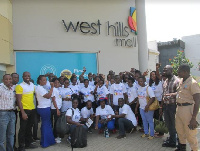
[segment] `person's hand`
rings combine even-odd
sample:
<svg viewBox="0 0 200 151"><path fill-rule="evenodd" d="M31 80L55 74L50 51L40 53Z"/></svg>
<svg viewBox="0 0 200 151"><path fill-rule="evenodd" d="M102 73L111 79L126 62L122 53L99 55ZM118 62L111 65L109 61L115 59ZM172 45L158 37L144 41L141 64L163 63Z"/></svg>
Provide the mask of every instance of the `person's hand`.
<svg viewBox="0 0 200 151"><path fill-rule="evenodd" d="M198 126L197 122L195 118L192 118L189 125L188 125L191 130L193 130L197 128Z"/></svg>
<svg viewBox="0 0 200 151"><path fill-rule="evenodd" d="M148 69L143 73L143 76L147 76L149 72Z"/></svg>
<svg viewBox="0 0 200 151"><path fill-rule="evenodd" d="M95 92L91 91L90 94L93 94Z"/></svg>
<svg viewBox="0 0 200 151"><path fill-rule="evenodd" d="M148 112L149 110L149 105L146 105L145 108L145 112Z"/></svg>
<svg viewBox="0 0 200 151"><path fill-rule="evenodd" d="M27 120L28 118L27 114L25 112L24 114L23 112L22 117L23 120Z"/></svg>
<svg viewBox="0 0 200 151"><path fill-rule="evenodd" d="M51 88L55 87L54 86L54 83L52 82L50 82Z"/></svg>
<svg viewBox="0 0 200 151"><path fill-rule="evenodd" d="M85 124L78 123L75 125L79 126L83 126Z"/></svg>
<svg viewBox="0 0 200 151"><path fill-rule="evenodd" d="M117 111L115 111L115 115L119 115L119 112Z"/></svg>
<svg viewBox="0 0 200 151"><path fill-rule="evenodd" d="M159 69L161 65L161 63L156 63L156 68Z"/></svg>
<svg viewBox="0 0 200 151"><path fill-rule="evenodd" d="M98 128L98 125L96 123L95 130L99 129Z"/></svg>
<svg viewBox="0 0 200 151"><path fill-rule="evenodd" d="M61 116L59 115L61 114L58 108L57 110L57 116Z"/></svg>

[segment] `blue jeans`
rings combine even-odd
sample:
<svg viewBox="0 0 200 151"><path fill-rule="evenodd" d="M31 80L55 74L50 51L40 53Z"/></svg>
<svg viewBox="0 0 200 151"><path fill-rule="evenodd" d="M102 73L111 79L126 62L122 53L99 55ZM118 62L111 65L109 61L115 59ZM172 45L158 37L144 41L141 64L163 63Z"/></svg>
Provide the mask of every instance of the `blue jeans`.
<svg viewBox="0 0 200 151"><path fill-rule="evenodd" d="M14 143L15 127L15 123L16 119L15 112L13 111L0 111L0 151L13 151ZM5 142L6 140L6 150L4 146Z"/></svg>
<svg viewBox="0 0 200 151"><path fill-rule="evenodd" d="M112 130L115 129L114 123L115 125L115 119L110 120L112 121L107 122L107 126L108 130ZM98 125L98 129L104 129L105 128L105 124L101 124L99 121Z"/></svg>
<svg viewBox="0 0 200 151"><path fill-rule="evenodd" d="M145 134L149 134L149 130L148 125L150 128L150 136L154 136L154 124L153 119L154 111L150 111L146 112L142 109L140 107L140 112L142 119L143 123L144 131Z"/></svg>

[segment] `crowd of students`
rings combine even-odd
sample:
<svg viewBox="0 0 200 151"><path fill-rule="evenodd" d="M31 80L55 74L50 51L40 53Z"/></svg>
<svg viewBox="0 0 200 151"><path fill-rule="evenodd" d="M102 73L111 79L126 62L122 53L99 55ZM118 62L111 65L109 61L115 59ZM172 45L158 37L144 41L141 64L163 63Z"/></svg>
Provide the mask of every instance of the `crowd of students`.
<svg viewBox="0 0 200 151"><path fill-rule="evenodd" d="M165 67L161 76L159 72L159 66L157 63L156 70L150 73L150 78L146 78L148 71L143 73L132 68L130 72L121 72L117 76L113 71L109 71L107 78L102 74L95 75L89 72L87 80L84 76L86 71L84 67L84 71L78 78L74 73L69 80L64 76L57 77L51 73L47 75L39 75L36 86L32 80L29 72L24 72L22 77L24 82L18 84L20 76L16 73L3 75L3 82L0 87L0 116L5 118L0 118L0 132L2 132L0 138L0 150L5 151L9 151L15 148L15 137L16 122L18 111L16 105L19 110L20 126L18 136L18 151L23 151L29 148L38 148L33 142L39 140L41 147L47 147L56 143L60 143L62 140L56 130L56 123L61 113L65 112L67 124L70 124L70 133L72 133L76 126L81 126L91 134L93 126L101 134L107 128L110 132L115 134L118 129L119 135L115 138L119 139L126 138L126 132L131 133L137 130L137 126L141 127L140 131L144 133L140 136L150 140L156 137L163 137L163 133L155 133L154 128L154 118L162 121L162 112L163 110L170 137L161 145L164 147L176 147L175 111L176 109L176 93L179 83L179 79L172 74L172 66ZM149 107L156 98L161 106L156 110L149 110ZM41 118L41 137L40 140L37 136L38 123ZM93 125L88 128L85 124L89 119L93 121ZM3 147L6 139L6 149ZM151 98L147 103L147 96ZM70 136L66 139L70 142ZM172 80L170 84L167 80Z"/></svg>

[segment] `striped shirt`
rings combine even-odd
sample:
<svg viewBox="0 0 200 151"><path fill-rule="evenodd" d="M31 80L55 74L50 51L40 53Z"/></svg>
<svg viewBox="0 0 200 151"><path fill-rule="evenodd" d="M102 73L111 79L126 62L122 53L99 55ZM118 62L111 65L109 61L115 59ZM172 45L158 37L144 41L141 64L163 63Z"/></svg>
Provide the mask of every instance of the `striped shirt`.
<svg viewBox="0 0 200 151"><path fill-rule="evenodd" d="M176 93L177 91L177 89L179 85L180 80L174 75L170 80L168 79L165 80L163 86L163 95L171 93ZM176 103L176 97L175 95L173 96L164 96L167 101L163 101L165 102L163 103L170 104Z"/></svg>
<svg viewBox="0 0 200 151"><path fill-rule="evenodd" d="M6 86L3 84L0 86L0 110L10 110L15 109L16 103L15 95L13 87L10 88L10 89Z"/></svg>

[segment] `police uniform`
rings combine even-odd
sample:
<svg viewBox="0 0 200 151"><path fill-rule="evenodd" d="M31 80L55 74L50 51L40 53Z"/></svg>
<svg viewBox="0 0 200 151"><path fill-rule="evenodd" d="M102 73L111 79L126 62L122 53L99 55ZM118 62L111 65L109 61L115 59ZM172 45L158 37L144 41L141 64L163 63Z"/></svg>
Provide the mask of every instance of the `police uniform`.
<svg viewBox="0 0 200 151"><path fill-rule="evenodd" d="M176 122L176 128L178 135L180 144L186 144L186 140L189 142L190 146L193 151L197 151L198 149L198 141L196 135L197 137L197 129L191 130L189 129L188 125L189 125L192 118L193 113L194 105L193 95L199 93L200 93L200 88L197 82L191 76L188 78L183 82L183 78L181 81L177 92L177 103Z"/></svg>

